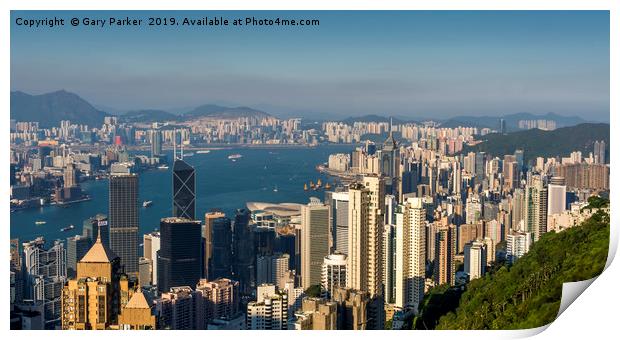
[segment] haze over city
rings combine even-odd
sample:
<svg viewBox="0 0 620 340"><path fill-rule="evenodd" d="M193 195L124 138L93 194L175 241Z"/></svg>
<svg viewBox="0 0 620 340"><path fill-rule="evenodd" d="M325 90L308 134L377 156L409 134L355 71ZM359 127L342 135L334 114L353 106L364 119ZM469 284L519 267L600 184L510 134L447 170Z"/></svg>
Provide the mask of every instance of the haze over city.
<svg viewBox="0 0 620 340"><path fill-rule="evenodd" d="M14 19L25 12L12 12L11 69L11 89L37 94L64 89L78 94L102 110L119 112L141 109L163 109L175 113L206 103L234 106L248 106L285 117L300 116L312 118L341 117L369 114L387 114L407 118L445 118L457 115L500 115L518 112L544 113L551 112L599 121L609 121L609 20L607 12L443 12L298 12L260 12L260 17L319 19L321 25L310 27L109 27L105 29L67 26L43 30L17 26ZM242 17L257 15L249 12L181 12L170 12L177 17ZM108 18L119 13L54 12L59 17L87 16L93 18ZM29 16L49 17L47 12L28 12ZM136 16L153 14L157 12L131 12Z"/></svg>

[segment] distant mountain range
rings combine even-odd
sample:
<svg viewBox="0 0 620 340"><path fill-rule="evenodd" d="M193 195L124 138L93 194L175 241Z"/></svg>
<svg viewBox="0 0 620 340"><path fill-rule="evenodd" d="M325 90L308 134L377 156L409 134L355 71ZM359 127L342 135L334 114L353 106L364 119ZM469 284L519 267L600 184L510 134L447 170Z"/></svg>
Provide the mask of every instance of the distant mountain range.
<svg viewBox="0 0 620 340"><path fill-rule="evenodd" d="M11 92L10 101L10 118L20 121L38 121L41 127L59 126L60 120L68 120L91 126L98 126L102 124L104 119L105 113L96 109L89 103L77 95L63 90L39 95L32 95L19 91L15 91Z"/></svg>
<svg viewBox="0 0 620 340"><path fill-rule="evenodd" d="M525 162L532 160L536 157L546 157L567 156L573 151L581 151L584 157L593 151L593 146L595 141L605 140L606 146L606 158L609 159L610 125L603 123L584 123L573 126L561 128L551 131L546 131L534 129L503 134L494 133L486 135L482 137L484 141L474 146L465 146L462 153L481 151L485 152L493 156L502 157L507 154L513 154L517 148L524 150L524 158Z"/></svg>
<svg viewBox="0 0 620 340"><path fill-rule="evenodd" d="M69 120L75 123L99 126L106 115L114 115L127 122L141 122L145 123L170 120L185 121L204 117L223 118L254 117L262 118L272 116L264 111L248 107L231 107L209 104L190 109L185 112L170 112L165 110L151 109L130 111L123 114L101 110L75 94L64 90L38 95L32 95L19 91L11 91L10 114L11 118L20 121L38 121L42 127L58 126L61 120ZM505 119L508 131L518 131L518 120L540 119L555 120L558 128L587 122L583 119L575 116L569 117L550 113L543 115L536 115L528 113L517 113L503 116L458 116L448 119L432 119L440 123L442 127L473 126L481 128L499 129L499 118ZM371 115L349 117L340 121L350 124L354 122L389 122L389 116ZM412 123L418 123L427 119L406 120L403 116L393 118L393 124ZM97 105L100 109L107 106Z"/></svg>

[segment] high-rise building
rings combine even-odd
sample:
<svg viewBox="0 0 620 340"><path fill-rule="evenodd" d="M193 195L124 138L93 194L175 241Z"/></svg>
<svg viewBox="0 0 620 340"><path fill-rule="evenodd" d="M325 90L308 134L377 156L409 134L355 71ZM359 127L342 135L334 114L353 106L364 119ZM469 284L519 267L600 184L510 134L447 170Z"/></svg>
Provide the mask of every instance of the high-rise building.
<svg viewBox="0 0 620 340"><path fill-rule="evenodd" d="M61 291L67 279L66 258L66 251L61 240L54 241L53 245L46 247L44 238L40 237L32 241L23 243L23 253L24 259L23 263L24 273L24 294L26 299L33 300L34 303L42 303L44 311L44 321L46 329L53 329L60 324L61 319Z"/></svg>
<svg viewBox="0 0 620 340"><path fill-rule="evenodd" d="M230 278L232 271L232 234L231 221L224 213L217 211L205 213L205 226L203 236L205 240L205 263L206 277L210 280L214 280L218 278Z"/></svg>
<svg viewBox="0 0 620 340"><path fill-rule="evenodd" d="M78 262L76 278L68 281L67 285L62 290L62 330L83 330L108 329L117 325L119 315L123 306L129 301L130 289L126 276L122 275L121 259L103 244L99 235L93 245L82 259Z"/></svg>
<svg viewBox="0 0 620 340"><path fill-rule="evenodd" d="M301 240L301 282L304 289L321 283L321 270L324 258L329 255L330 224L329 223L329 206L321 203L319 199L312 197L310 203L301 207L301 231L302 235Z"/></svg>
<svg viewBox="0 0 620 340"><path fill-rule="evenodd" d="M74 278L76 274L77 266L78 261L87 253L90 248L91 244L90 239L80 235L75 235L75 236L67 238L67 278Z"/></svg>
<svg viewBox="0 0 620 340"><path fill-rule="evenodd" d="M191 287L187 286L180 286L178 287L170 287L169 291L162 293L160 298L155 301L155 311L157 323L157 329L182 330L192 330L197 329L197 316L196 308L198 297Z"/></svg>
<svg viewBox="0 0 620 340"><path fill-rule="evenodd" d="M89 239L91 244L95 244L94 243L97 237L98 233L100 233L102 242L106 247L110 247L110 230L109 226L108 217L104 214L98 214L83 221L82 237L83 236Z"/></svg>
<svg viewBox="0 0 620 340"><path fill-rule="evenodd" d="M138 252L137 248L138 242L139 217L138 208L138 176L135 174L125 174L111 173L109 180L109 213L110 235L110 247L112 251L120 257L123 272L132 276L137 276L138 270Z"/></svg>
<svg viewBox="0 0 620 340"><path fill-rule="evenodd" d="M321 286L328 295L328 298L332 296L335 289L339 287L347 287L347 256L344 254L336 252L325 257L322 268Z"/></svg>
<svg viewBox="0 0 620 340"><path fill-rule="evenodd" d="M456 234L454 225L442 225L437 227L436 233L435 246L434 278L436 285L447 284L454 285L455 273L455 268L454 257L456 249Z"/></svg>
<svg viewBox="0 0 620 340"><path fill-rule="evenodd" d="M606 145L604 140L599 141L595 141L594 144L594 151L593 149L595 163L600 164L606 164Z"/></svg>
<svg viewBox="0 0 620 340"><path fill-rule="evenodd" d="M246 209L240 209L236 211L233 227L233 278L240 282L240 294L245 295L251 295L255 285L255 255L253 250L254 240L254 235L250 221L250 211Z"/></svg>
<svg viewBox="0 0 620 340"><path fill-rule="evenodd" d="M78 186L77 176L76 173L75 166L71 163L67 164L63 172L63 176L64 186L65 188L69 188Z"/></svg>
<svg viewBox="0 0 620 340"><path fill-rule="evenodd" d="M195 220L195 202L196 198L195 189L195 169L183 160L178 158L174 160L172 175L173 173L173 217L186 218L186 219Z"/></svg>
<svg viewBox="0 0 620 340"><path fill-rule="evenodd" d="M196 292L200 293L202 299L198 299L197 314L202 315L199 319L208 322L215 320L231 320L239 314L239 282L225 278L221 278L213 281L202 279L197 283ZM202 321L198 321L198 329L207 329L207 325L201 325Z"/></svg>
<svg viewBox="0 0 620 340"><path fill-rule="evenodd" d="M530 183L526 186L525 203L525 223L526 231L532 233L534 242L538 240L542 234L546 233L547 229L547 219L548 197L548 189L540 175L533 175Z"/></svg>
<svg viewBox="0 0 620 340"><path fill-rule="evenodd" d="M122 309L121 313L118 318L119 328L121 330L152 330L156 329L156 317L153 315L152 308L140 288L139 288L131 297L127 303Z"/></svg>
<svg viewBox="0 0 620 340"><path fill-rule="evenodd" d="M566 187L565 183L564 178L560 177L552 177L548 186L548 205L547 214L549 215L563 213L566 209Z"/></svg>
<svg viewBox="0 0 620 340"><path fill-rule="evenodd" d="M394 303L396 291L396 263L397 259L396 256L397 240L396 238L397 234L396 230L395 219L391 218L389 223L384 224L383 237L382 271L383 289L386 303Z"/></svg>
<svg viewBox="0 0 620 340"><path fill-rule="evenodd" d="M159 292L165 292L169 291L171 287L186 286L194 286L199 281L202 271L202 262L203 258L202 253L201 226L200 222L182 218L173 217L171 218L162 218L160 225L161 247L157 255L157 284Z"/></svg>
<svg viewBox="0 0 620 340"><path fill-rule="evenodd" d="M484 221L480 221L474 224L462 224L457 227L458 232L458 236L457 253L459 254L463 253L466 244L480 238L484 237Z"/></svg>
<svg viewBox="0 0 620 340"><path fill-rule="evenodd" d="M349 193L345 191L346 192L329 192L329 196L326 192L326 202L330 207L331 232L332 246L331 252L336 251L346 255L348 251L348 215Z"/></svg>
<svg viewBox="0 0 620 340"><path fill-rule="evenodd" d="M517 259L526 254L529 250L532 243L532 234L528 232L514 232L506 236L507 245L506 243L506 258L509 263L514 263Z"/></svg>
<svg viewBox="0 0 620 340"><path fill-rule="evenodd" d="M368 326L370 317L368 311L371 301L368 293L348 288L339 288L335 289L331 300L337 304L337 330L361 330L370 329Z"/></svg>
<svg viewBox="0 0 620 340"><path fill-rule="evenodd" d="M162 153L162 144L161 131L157 129L152 129L154 130L150 130L151 146L151 158L155 158L161 155Z"/></svg>
<svg viewBox="0 0 620 340"><path fill-rule="evenodd" d="M394 306L403 309L412 309L417 315L419 306L424 296L425 271L426 257L425 251L426 231L425 209L424 208L422 198L408 198L405 202L397 207L396 218L396 259L395 264L396 272L395 283L396 289Z"/></svg>
<svg viewBox="0 0 620 340"><path fill-rule="evenodd" d="M156 231L143 235L143 255L146 259L150 260L151 266L151 281L153 285L156 285L158 281L157 272L157 253L161 247L161 236L159 232Z"/></svg>
<svg viewBox="0 0 620 340"><path fill-rule="evenodd" d="M290 256L287 254L275 253L271 255L261 255L257 256L256 265L256 285L267 284L276 285L279 289L284 289L283 280L288 276Z"/></svg>
<svg viewBox="0 0 620 340"><path fill-rule="evenodd" d="M466 244L464 252L464 271L468 276L470 281L471 280L484 276L486 269L487 261L486 259L487 251L485 243L479 240L477 240Z"/></svg>
<svg viewBox="0 0 620 340"><path fill-rule="evenodd" d="M347 284L351 288L368 292L372 301L369 306L370 313L368 329L383 329L384 321L383 306L384 300L382 275L383 271L382 265L383 261L382 241L385 197L384 190L385 186L382 176L364 176L362 183L354 183L349 186L349 244L347 274Z"/></svg>
<svg viewBox="0 0 620 340"><path fill-rule="evenodd" d="M319 298L304 298L302 304L302 309L295 314L294 330L337 330L337 304L331 301Z"/></svg>
<svg viewBox="0 0 620 340"><path fill-rule="evenodd" d="M246 329L253 330L286 330L288 325L288 296L286 291L278 291L274 285L261 285L257 287L257 301L248 303L247 307L246 322Z"/></svg>
<svg viewBox="0 0 620 340"><path fill-rule="evenodd" d="M382 183L385 187L381 190L400 199L401 195L401 177L402 179L400 156L400 148L393 136L391 124L390 125L388 137L384 142L382 149L378 153L380 161L380 165L381 175L383 175L384 179Z"/></svg>

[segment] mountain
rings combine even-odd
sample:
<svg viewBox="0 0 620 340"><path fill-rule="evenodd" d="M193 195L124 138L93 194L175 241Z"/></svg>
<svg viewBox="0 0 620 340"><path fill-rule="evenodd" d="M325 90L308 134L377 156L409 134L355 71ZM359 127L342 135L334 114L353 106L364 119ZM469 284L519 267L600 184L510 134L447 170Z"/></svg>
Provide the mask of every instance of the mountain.
<svg viewBox="0 0 620 340"><path fill-rule="evenodd" d="M596 277L603 271L608 255L610 236L609 214L600 210L580 225L558 233L552 232L544 234L523 257L519 258L512 266L503 266L494 272L469 282L458 302L457 307L440 318L435 329L522 329L539 327L553 322L557 316L562 296L563 283L581 281ZM592 196L589 200L591 206L608 206L608 200ZM426 311L427 303L422 309L422 316ZM413 322L420 327L421 322Z"/></svg>
<svg viewBox="0 0 620 340"><path fill-rule="evenodd" d="M489 128L497 130L499 129L499 123L500 119L504 119L506 122L506 127L508 131L516 131L523 130L518 127L519 120L552 120L556 122L556 128L571 126L588 122L577 116L564 116L553 113L549 113L541 115L537 115L529 113L523 113L518 113L501 116L459 116L453 117L441 123L442 127L452 128L460 126L471 126L481 128Z"/></svg>
<svg viewBox="0 0 620 340"><path fill-rule="evenodd" d="M269 117L270 115L262 111L247 107L228 107L210 104L206 104L198 107L182 115L186 120L196 118L206 117L219 118L230 118L253 117Z"/></svg>
<svg viewBox="0 0 620 340"><path fill-rule="evenodd" d="M145 122L168 121L175 120L179 119L179 116L169 112L161 110L133 110L135 111L130 111L119 117L122 121L129 122Z"/></svg>
<svg viewBox="0 0 620 340"><path fill-rule="evenodd" d="M607 152L607 157L609 156L610 130L610 125L603 123L585 123L583 124L561 128L551 131L545 131L537 129L526 130L504 134L500 134L496 133L483 136L483 142L473 146L464 146L462 153L483 151L493 156L502 157L507 154L513 154L517 148L524 150L524 161L527 162L538 157L546 157L567 156L573 151L581 151L586 157L593 149L593 145L595 141L605 140Z"/></svg>
<svg viewBox="0 0 620 340"><path fill-rule="evenodd" d="M32 95L19 91L12 91L10 99L10 118L19 121L38 121L41 127L47 127L58 126L61 120L69 120L74 123L85 124L92 126L98 126L102 124L106 113L95 108L89 103L77 95L63 90L39 95Z"/></svg>

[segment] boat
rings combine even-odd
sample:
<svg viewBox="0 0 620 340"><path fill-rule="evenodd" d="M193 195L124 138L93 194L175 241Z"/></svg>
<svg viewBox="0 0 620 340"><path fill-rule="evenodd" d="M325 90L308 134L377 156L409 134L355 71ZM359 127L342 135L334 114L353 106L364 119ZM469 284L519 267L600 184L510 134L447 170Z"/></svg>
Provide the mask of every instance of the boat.
<svg viewBox="0 0 620 340"><path fill-rule="evenodd" d="M48 223L45 221L35 221L35 224L38 225L42 225Z"/></svg>
<svg viewBox="0 0 620 340"><path fill-rule="evenodd" d="M308 186L305 182L304 185L304 191L308 191Z"/></svg>
<svg viewBox="0 0 620 340"><path fill-rule="evenodd" d="M195 153L199 154L206 154L210 153L210 150L200 150Z"/></svg>
<svg viewBox="0 0 620 340"><path fill-rule="evenodd" d="M143 203L143 207L146 208L152 206L153 202L149 200L148 201L144 201Z"/></svg>
<svg viewBox="0 0 620 340"><path fill-rule="evenodd" d="M274 192L278 192L278 191L277 184L273 190Z"/></svg>
<svg viewBox="0 0 620 340"><path fill-rule="evenodd" d="M164 170L169 168L168 166L164 164L165 165L161 165L156 168L161 169L162 169Z"/></svg>
<svg viewBox="0 0 620 340"><path fill-rule="evenodd" d="M243 157L241 154L231 154L233 155L229 155L228 158L229 159L233 160Z"/></svg>
<svg viewBox="0 0 620 340"><path fill-rule="evenodd" d="M70 225L70 226L65 227L59 230L62 232L68 231L74 229L75 227L74 225Z"/></svg>
<svg viewBox="0 0 620 340"><path fill-rule="evenodd" d="M194 156L194 153L190 152L191 153L185 153L184 152L183 157L189 157Z"/></svg>

